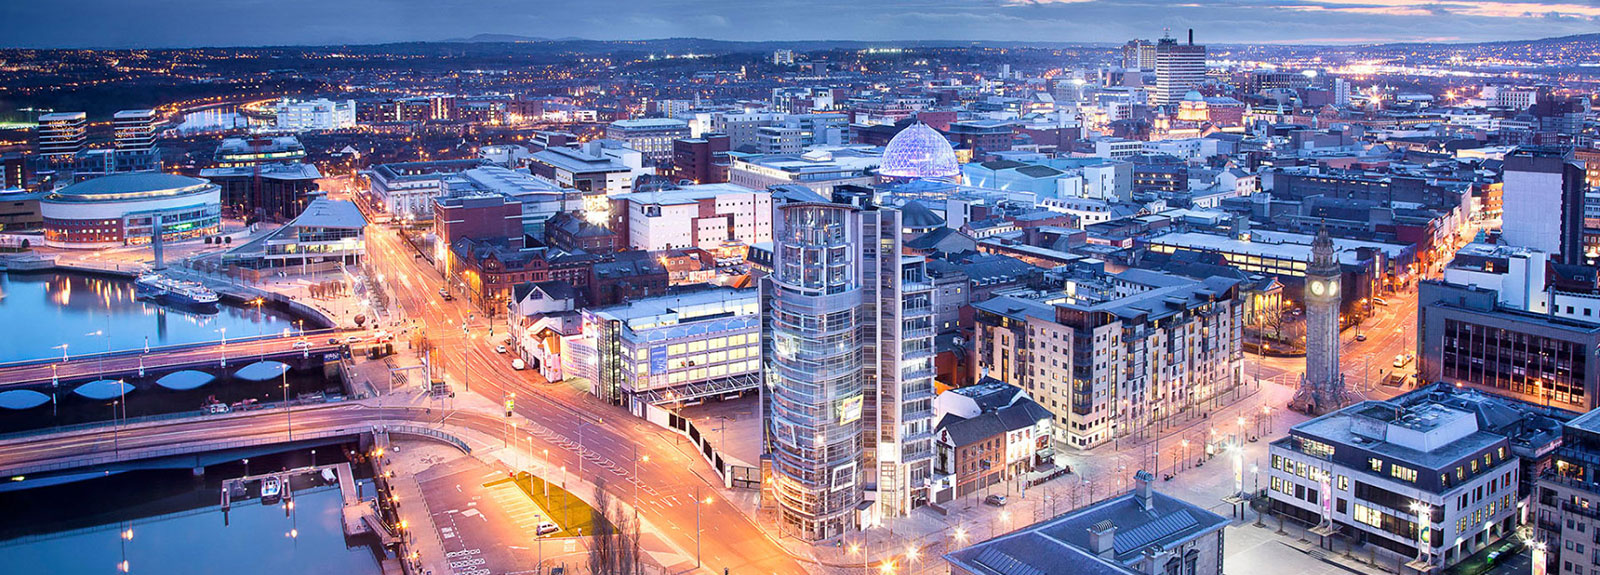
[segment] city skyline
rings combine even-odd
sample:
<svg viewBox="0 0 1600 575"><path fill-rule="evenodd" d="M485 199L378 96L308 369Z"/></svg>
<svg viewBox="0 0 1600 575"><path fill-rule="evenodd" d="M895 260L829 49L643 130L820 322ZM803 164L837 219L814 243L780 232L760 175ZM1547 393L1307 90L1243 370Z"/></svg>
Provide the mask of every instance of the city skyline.
<svg viewBox="0 0 1600 575"><path fill-rule="evenodd" d="M1329 45L1416 42L1470 43L1536 39L1591 33L1600 28L1600 6L1576 1L1498 0L1420 4L1398 0L1230 0L1204 3L1137 0L896 0L866 3L825 0L814 2L649 2L629 0L576 4L472 3L436 12L437 4L419 1L314 3L300 0L263 4L168 0L160 7L102 0L71 0L60 3L14 3L0 9L0 32L14 48L153 48L369 44L454 41L485 35L613 41L688 38L735 41L1028 42L1113 43L1129 37L1152 37L1161 29L1207 29L1212 44L1288 44ZM253 25L240 29L226 24L249 18ZM538 30L561 30L560 34L539 34ZM305 19L307 12L327 17Z"/></svg>

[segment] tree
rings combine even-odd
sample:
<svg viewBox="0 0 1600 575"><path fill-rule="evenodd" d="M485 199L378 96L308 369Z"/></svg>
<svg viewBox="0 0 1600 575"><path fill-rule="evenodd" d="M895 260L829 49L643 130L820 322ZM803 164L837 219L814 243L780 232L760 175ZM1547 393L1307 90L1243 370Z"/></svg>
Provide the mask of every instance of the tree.
<svg viewBox="0 0 1600 575"><path fill-rule="evenodd" d="M596 483L596 498L592 513L593 536L587 559L589 572L595 574L620 575L643 575L639 542L639 531L636 521L621 509L621 504L606 492L603 480Z"/></svg>

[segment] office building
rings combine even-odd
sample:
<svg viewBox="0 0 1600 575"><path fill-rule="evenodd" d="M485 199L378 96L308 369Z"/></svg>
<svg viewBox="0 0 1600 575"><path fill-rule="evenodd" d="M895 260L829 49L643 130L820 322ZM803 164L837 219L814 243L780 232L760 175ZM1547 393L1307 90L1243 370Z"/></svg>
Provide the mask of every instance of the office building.
<svg viewBox="0 0 1600 575"><path fill-rule="evenodd" d="M147 151L155 148L155 126L156 116L154 110L126 110L115 113L113 117L113 126L114 146L117 151Z"/></svg>
<svg viewBox="0 0 1600 575"><path fill-rule="evenodd" d="M257 269L281 269L285 272L300 274L334 272L360 265L365 253L364 229L367 221L355 204L349 201L318 198L309 203L296 217L281 227L273 230L263 239L242 245L224 255L224 261L230 264Z"/></svg>
<svg viewBox="0 0 1600 575"><path fill-rule="evenodd" d="M1534 486L1529 492L1531 513L1526 519L1533 531L1534 548L1531 552L1535 572L1572 574L1600 572L1600 555L1596 555L1595 533L1600 533L1600 411L1591 411L1568 421L1562 426L1559 446L1550 455L1548 464L1541 467L1534 478Z"/></svg>
<svg viewBox="0 0 1600 575"><path fill-rule="evenodd" d="M87 142L87 121L85 112L60 112L43 114L37 117L37 139L36 152L48 161L59 159L70 159L76 154L85 149Z"/></svg>
<svg viewBox="0 0 1600 575"><path fill-rule="evenodd" d="M1600 347L1600 322L1577 320L1511 308L1500 303L1500 296L1495 290L1474 285L1460 285L1434 281L1419 282L1417 342L1419 377L1424 381L1450 383L1524 401L1586 413L1600 406L1600 361L1587 359Z"/></svg>
<svg viewBox="0 0 1600 575"><path fill-rule="evenodd" d="M740 255L748 245L772 241L772 194L764 190L758 191L732 184L704 184L654 192L644 192L611 196L612 205L610 227L629 248L650 251L659 251L686 248L697 248L717 253L732 247Z"/></svg>
<svg viewBox="0 0 1600 575"><path fill-rule="evenodd" d="M596 351L592 392L604 401L625 407L637 415L643 415L643 406L672 402L689 402L755 391L760 380L761 326L760 299L756 289L716 288L682 294L636 299L616 305L582 310L583 321Z"/></svg>
<svg viewBox="0 0 1600 575"><path fill-rule="evenodd" d="M606 138L623 142L627 147L640 152L652 163L658 165L671 164L674 140L691 137L688 123L681 120L669 118L640 118L638 119L618 120L607 125Z"/></svg>
<svg viewBox="0 0 1600 575"><path fill-rule="evenodd" d="M729 139L726 135L710 133L697 138L680 139L673 142L673 161L672 176L675 181L705 184L727 182L731 165Z"/></svg>
<svg viewBox="0 0 1600 575"><path fill-rule="evenodd" d="M1194 36L1192 28L1188 34L1188 44L1181 44L1175 39L1168 37L1159 40L1156 49L1156 87L1151 103L1157 106L1176 106L1182 101L1187 93L1203 83L1206 77L1206 46L1194 44Z"/></svg>
<svg viewBox="0 0 1600 575"><path fill-rule="evenodd" d="M1134 490L943 555L953 575L1219 575L1223 574L1224 530L1230 520L1205 508L1153 490L1154 475L1142 469L1134 474Z"/></svg>
<svg viewBox="0 0 1600 575"><path fill-rule="evenodd" d="M8 154L0 154L0 189L25 189L28 185L29 172L27 158L20 153L12 153Z"/></svg>
<svg viewBox="0 0 1600 575"><path fill-rule="evenodd" d="M608 195L632 192L634 169L608 156L565 147L551 147L531 154L528 165L530 174L553 181L561 186L575 189L588 194Z"/></svg>
<svg viewBox="0 0 1600 575"><path fill-rule="evenodd" d="M315 165L300 163L275 163L262 165L202 169L200 175L221 187L224 214L230 217L254 221L283 222L295 218L312 200L319 189L317 181L321 176Z"/></svg>
<svg viewBox="0 0 1600 575"><path fill-rule="evenodd" d="M1364 546L1382 560L1404 563L1410 572L1428 573L1448 568L1515 531L1522 494L1520 490L1531 461L1552 449L1559 438L1559 423L1536 406L1439 383L1386 401L1364 401L1293 426L1288 436L1270 443L1266 485L1272 511L1309 525L1316 536L1342 538L1353 551ZM1324 538L1325 549L1335 545Z"/></svg>
<svg viewBox="0 0 1600 575"><path fill-rule="evenodd" d="M1156 45L1144 39L1134 39L1124 44L1122 48L1122 67L1131 70L1155 70L1156 54Z"/></svg>
<svg viewBox="0 0 1600 575"><path fill-rule="evenodd" d="M1120 437L1146 431L1167 418L1210 409L1241 390L1243 363L1242 338L1244 303L1237 280L1217 276L1199 280L1135 269L1116 274L1095 272L1072 278L1066 289L1032 298L1001 296L974 303L976 330L974 346L977 365L992 378L1024 389L1032 399L1053 413L1057 439L1077 449L1089 449Z"/></svg>
<svg viewBox="0 0 1600 575"><path fill-rule="evenodd" d="M302 101L284 98L274 107L276 129L293 132L348 129L356 126L356 106L353 100L336 101L323 98Z"/></svg>
<svg viewBox="0 0 1600 575"><path fill-rule="evenodd" d="M730 183L753 189L766 189L770 187L791 184L801 185L821 194L830 194L835 187L845 185L871 185L876 179L873 173L885 159L881 149L872 147L844 147L840 148L820 148L801 154L766 155L731 152L732 161L729 178Z"/></svg>
<svg viewBox="0 0 1600 575"><path fill-rule="evenodd" d="M225 138L214 151L213 160L216 167L226 168L240 166L249 166L265 163L296 162L306 158L306 150L300 141L294 136L252 136Z"/></svg>
<svg viewBox="0 0 1600 575"><path fill-rule="evenodd" d="M204 179L161 173L137 173L105 176L70 185L45 196L41 202L46 245L63 248L92 249L147 244L152 240L155 221L159 215L163 240L169 242L195 238L218 233L221 213L219 187Z"/></svg>
<svg viewBox="0 0 1600 575"><path fill-rule="evenodd" d="M373 200L386 212L395 218L409 220L425 220L432 217L434 199L443 195L445 190L445 180L448 176L478 167L482 164L480 159L454 160L382 164L375 166L366 172Z"/></svg>
<svg viewBox="0 0 1600 575"><path fill-rule="evenodd" d="M539 238L544 236L545 223L559 212L582 213L588 209L590 196L571 188L565 188L544 179L533 176L521 171L494 166L481 166L446 176L444 180L444 197L499 196L521 204L520 224L524 233Z"/></svg>
<svg viewBox="0 0 1600 575"><path fill-rule="evenodd" d="M1505 156L1502 192L1502 241L1507 244L1534 249L1556 256L1563 263L1576 264L1582 261L1583 212L1585 185L1584 169L1578 164L1569 161L1561 152L1535 149L1519 149Z"/></svg>
<svg viewBox="0 0 1600 575"><path fill-rule="evenodd" d="M887 517L901 516L928 501L932 469L933 333L932 289L920 257L903 256L899 210L872 206L866 194L839 193L834 202L803 189L785 191L774 211L774 272L761 280L765 341L763 403L768 447L783 533L808 541L829 540ZM868 498L867 487L876 487L876 496Z"/></svg>

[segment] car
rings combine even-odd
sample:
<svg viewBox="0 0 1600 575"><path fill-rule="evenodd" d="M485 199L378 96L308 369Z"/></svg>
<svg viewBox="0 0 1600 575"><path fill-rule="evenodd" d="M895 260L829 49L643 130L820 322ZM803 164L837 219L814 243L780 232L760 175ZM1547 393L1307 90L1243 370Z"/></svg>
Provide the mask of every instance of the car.
<svg viewBox="0 0 1600 575"><path fill-rule="evenodd" d="M1365 334L1357 334L1355 337L1355 341L1359 342L1363 342L1367 340L1367 338Z"/></svg>
<svg viewBox="0 0 1600 575"><path fill-rule="evenodd" d="M384 330L380 330L373 335L373 341L380 343L392 341L394 338L393 334Z"/></svg>
<svg viewBox="0 0 1600 575"><path fill-rule="evenodd" d="M1377 305L1383 306L1387 306L1388 302L1384 298L1378 297L1373 297L1372 302Z"/></svg>
<svg viewBox="0 0 1600 575"><path fill-rule="evenodd" d="M1397 355L1392 365L1396 368L1401 368L1406 366L1414 359L1414 355L1409 353L1403 353Z"/></svg>
<svg viewBox="0 0 1600 575"><path fill-rule="evenodd" d="M515 358L511 364L513 369L518 371L526 369L526 363L520 358Z"/></svg>
<svg viewBox="0 0 1600 575"><path fill-rule="evenodd" d="M541 520L536 527L536 534L541 537L547 535L560 531L560 527L552 521L546 520Z"/></svg>
<svg viewBox="0 0 1600 575"><path fill-rule="evenodd" d="M985 503L989 505L998 507L1006 505L1007 499L1005 495L991 494L985 498Z"/></svg>
<svg viewBox="0 0 1600 575"><path fill-rule="evenodd" d="M345 338L344 342L346 343L353 344L361 342L362 338L359 336L352 335Z"/></svg>
<svg viewBox="0 0 1600 575"><path fill-rule="evenodd" d="M332 337L328 339L328 343L331 344L338 344L340 343L340 339L336 337Z"/></svg>
<svg viewBox="0 0 1600 575"><path fill-rule="evenodd" d="M507 348L503 345L497 345L495 349L496 353L503 354L507 353Z"/></svg>
<svg viewBox="0 0 1600 575"><path fill-rule="evenodd" d="M312 346L310 342L306 340L299 340L294 342L292 346L295 349L308 349Z"/></svg>

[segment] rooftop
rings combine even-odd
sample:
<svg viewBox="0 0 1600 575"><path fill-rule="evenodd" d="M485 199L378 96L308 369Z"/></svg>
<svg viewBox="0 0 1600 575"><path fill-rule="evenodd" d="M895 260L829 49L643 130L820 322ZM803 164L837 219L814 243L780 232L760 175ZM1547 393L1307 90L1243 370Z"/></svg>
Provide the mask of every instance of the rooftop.
<svg viewBox="0 0 1600 575"><path fill-rule="evenodd" d="M335 200L324 198L317 198L308 204L299 216L294 219L289 225L295 227L348 228L363 228L367 223L365 218L354 203L346 200Z"/></svg>
<svg viewBox="0 0 1600 575"><path fill-rule="evenodd" d="M60 201L92 201L124 199L161 195L176 195L204 191L213 186L208 180L175 174L156 172L139 172L107 175L67 186L47 196L48 199Z"/></svg>
<svg viewBox="0 0 1600 575"><path fill-rule="evenodd" d="M946 559L969 572L996 575L1122 575L1136 572L1123 566L1143 556L1146 549L1167 549L1222 528L1229 520L1203 508L1152 490L1147 510L1137 491L1128 493L1053 519L947 554ZM1091 550L1091 530L1113 529L1111 558L1097 557Z"/></svg>

